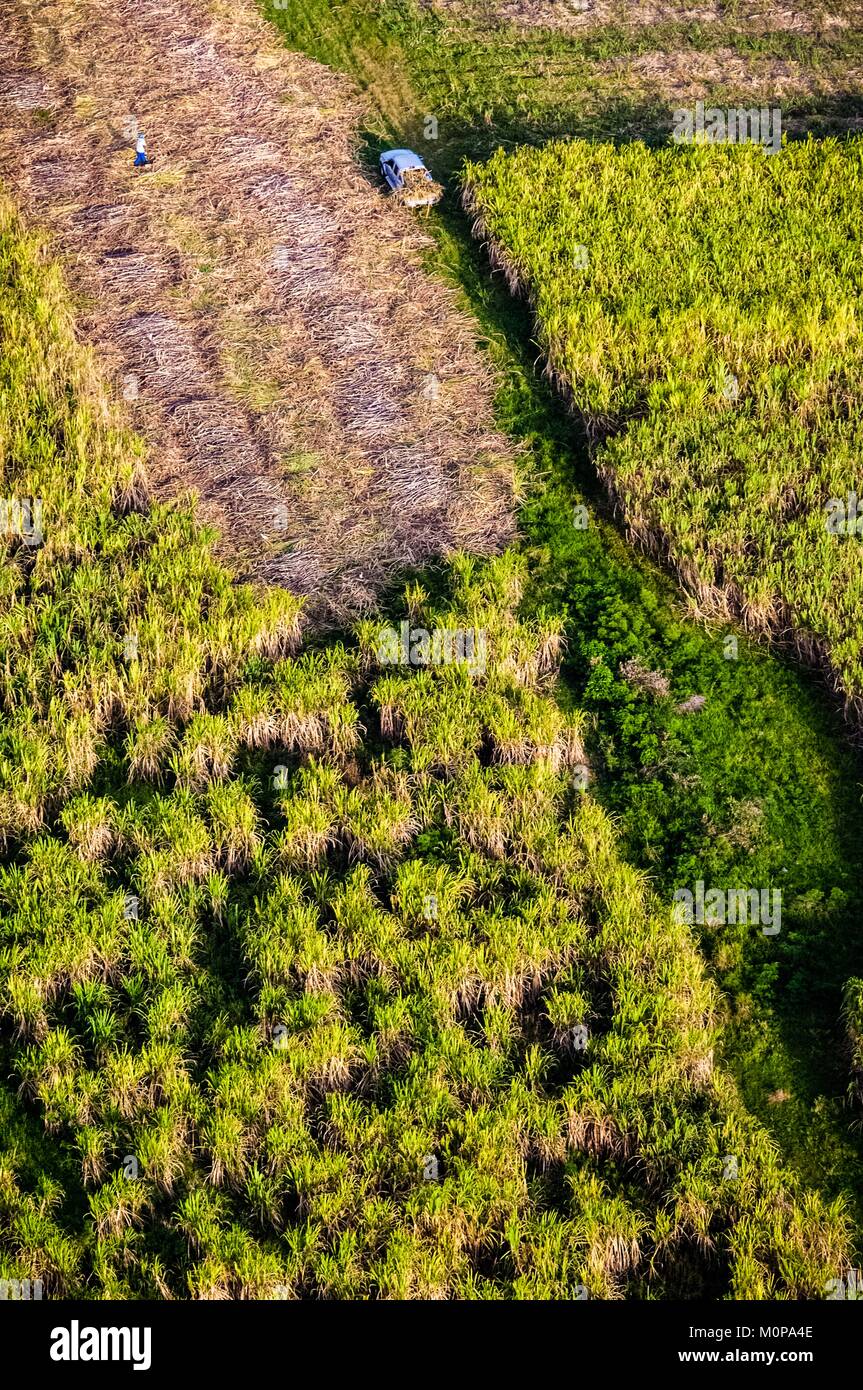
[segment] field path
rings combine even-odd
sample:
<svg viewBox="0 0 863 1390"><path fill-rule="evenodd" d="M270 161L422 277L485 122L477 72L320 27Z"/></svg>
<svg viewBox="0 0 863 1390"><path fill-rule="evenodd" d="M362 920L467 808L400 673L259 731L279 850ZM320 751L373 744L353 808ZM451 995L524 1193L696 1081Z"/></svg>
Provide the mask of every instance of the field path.
<svg viewBox="0 0 863 1390"><path fill-rule="evenodd" d="M427 239L413 215L387 201L365 178L351 153L362 112L351 83L302 56L287 52L249 0L140 0L128 7L97 0L11 0L0 36L0 173L19 203L52 232L79 300L82 330L118 378L133 423L150 442L150 480L163 495L193 488L242 572L312 595L313 609L339 614L364 608L394 570L461 547L484 553L499 548L512 534L512 471L509 447L492 426L491 383L469 325L448 291L423 270L421 258ZM143 129L155 166L144 174L133 170L134 135Z"/></svg>

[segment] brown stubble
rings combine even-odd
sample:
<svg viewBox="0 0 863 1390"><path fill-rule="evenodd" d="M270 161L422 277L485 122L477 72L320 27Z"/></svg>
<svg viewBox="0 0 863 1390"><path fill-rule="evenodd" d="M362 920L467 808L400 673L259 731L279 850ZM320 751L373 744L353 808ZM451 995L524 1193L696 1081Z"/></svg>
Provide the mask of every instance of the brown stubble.
<svg viewBox="0 0 863 1390"><path fill-rule="evenodd" d="M319 618L339 618L372 605L376 591L404 565L422 564L459 548L494 553L512 536L512 457L491 416L492 377L451 294L421 266L429 240L412 215L371 187L353 156L361 108L348 81L284 48L248 0L228 6L203 0L143 0L133 8L55 0L34 7L19 0L0 43L0 153L4 177L18 200L54 234L82 309L81 328L122 382L134 376L128 414L148 440L150 483L164 496L195 489L203 518L221 530L223 548L245 574L305 593ZM123 128L130 114L146 132L154 167L143 174L132 171L133 142ZM432 374L438 383L434 400L422 388Z"/></svg>

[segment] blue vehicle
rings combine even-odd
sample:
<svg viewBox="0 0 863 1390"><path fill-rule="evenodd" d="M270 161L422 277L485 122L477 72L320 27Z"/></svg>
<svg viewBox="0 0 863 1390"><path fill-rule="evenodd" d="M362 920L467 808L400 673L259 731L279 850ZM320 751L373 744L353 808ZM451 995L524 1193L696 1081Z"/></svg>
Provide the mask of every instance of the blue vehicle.
<svg viewBox="0 0 863 1390"><path fill-rule="evenodd" d="M380 157L380 167L384 178L393 192L399 195L407 207L429 206L440 199L440 187L434 184L431 174L419 156L415 152L405 149L394 149L382 153ZM426 191L423 186L426 182L432 186Z"/></svg>

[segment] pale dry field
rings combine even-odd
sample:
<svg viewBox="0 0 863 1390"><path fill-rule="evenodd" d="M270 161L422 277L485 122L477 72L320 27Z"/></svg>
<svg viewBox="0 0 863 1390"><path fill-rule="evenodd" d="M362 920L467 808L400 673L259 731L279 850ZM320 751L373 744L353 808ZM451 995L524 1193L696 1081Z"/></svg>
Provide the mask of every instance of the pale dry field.
<svg viewBox="0 0 863 1390"><path fill-rule="evenodd" d="M288 53L249 0L141 0L131 8L96 0L15 0L0 38L0 169L13 196L52 236L80 303L82 330L115 374L132 422L148 439L150 480L163 495L196 489L202 514L222 531L224 548L240 571L308 594L312 609L335 617L366 608L395 571L456 549L495 552L512 534L512 457L493 425L491 380L467 321L448 290L423 270L421 258L428 239L416 217L391 203L365 177L353 154L361 109L351 84L303 56ZM153 169L132 170L136 129L145 130Z"/></svg>

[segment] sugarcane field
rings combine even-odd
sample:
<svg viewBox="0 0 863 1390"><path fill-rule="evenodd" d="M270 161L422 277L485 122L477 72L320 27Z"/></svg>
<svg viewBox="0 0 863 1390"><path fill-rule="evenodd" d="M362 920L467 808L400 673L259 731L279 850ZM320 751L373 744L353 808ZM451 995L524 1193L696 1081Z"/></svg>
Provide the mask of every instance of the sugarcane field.
<svg viewBox="0 0 863 1390"><path fill-rule="evenodd" d="M798 1364L837 1373L854 1353L863 1264L863 7L859 0L638 0L137 0L0 0L0 1319L25 1368L61 1381L100 1364L160 1376L283 1374L286 1340L322 1331L338 1360L343 1322L382 1302L415 1343L424 1305L512 1304L514 1327L574 1333L580 1378L611 1350L624 1375L688 1364ZM422 1365L450 1375L437 1326Z"/></svg>

